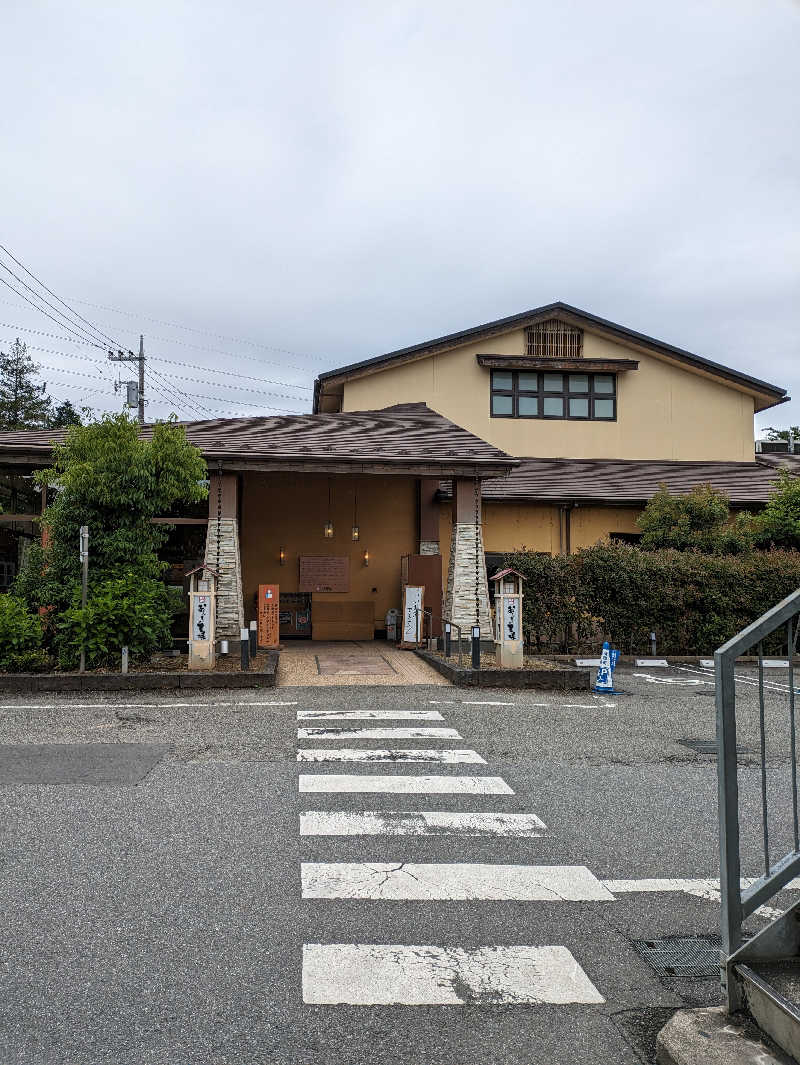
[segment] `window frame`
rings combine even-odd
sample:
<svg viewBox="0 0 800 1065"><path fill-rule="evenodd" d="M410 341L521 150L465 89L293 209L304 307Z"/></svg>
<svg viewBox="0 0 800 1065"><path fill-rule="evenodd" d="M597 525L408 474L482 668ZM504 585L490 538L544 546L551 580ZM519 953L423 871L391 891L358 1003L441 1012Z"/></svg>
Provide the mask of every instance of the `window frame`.
<svg viewBox="0 0 800 1065"><path fill-rule="evenodd" d="M502 418L522 420L583 421L616 422L618 409L617 375L606 371L598 373L584 370L515 370L491 369L490 374L489 412L491 418ZM570 413L569 399L587 399L589 415L574 415ZM558 374L562 379L561 391L544 390L544 374ZM494 413L494 396L511 397L511 413ZM595 411L595 400L610 400L613 405L613 416L596 416ZM563 406L561 414L544 414L544 399L562 399ZM520 414L520 397L537 399L537 414ZM588 378L588 387L586 391L570 391L570 376L584 376ZM536 375L536 390L520 387L520 374ZM511 387L495 387L495 374L511 375ZM612 391L597 391L596 381L598 377L611 379Z"/></svg>

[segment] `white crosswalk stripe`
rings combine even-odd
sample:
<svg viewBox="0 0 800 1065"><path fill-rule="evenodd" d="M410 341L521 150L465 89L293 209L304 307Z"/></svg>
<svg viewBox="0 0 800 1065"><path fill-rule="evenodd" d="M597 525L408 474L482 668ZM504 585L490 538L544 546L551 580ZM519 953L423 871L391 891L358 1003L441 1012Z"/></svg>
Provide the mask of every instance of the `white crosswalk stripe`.
<svg viewBox="0 0 800 1065"><path fill-rule="evenodd" d="M456 776L403 775L331 774L299 774L299 789L301 793L314 792L371 793L440 794L513 795L513 791L502 778L490 776L473 777Z"/></svg>
<svg viewBox="0 0 800 1065"><path fill-rule="evenodd" d="M562 946L490 946L469 950L428 946L357 944L305 944L303 950L303 1001L308 1004L402 1005L528 1004L602 1004L604 1000L569 950Z"/></svg>
<svg viewBox="0 0 800 1065"><path fill-rule="evenodd" d="M361 710L337 711L300 710L297 714L297 720L415 720L444 721L443 716L440 712L433 710Z"/></svg>
<svg viewBox="0 0 800 1065"><path fill-rule="evenodd" d="M305 943L303 949L303 1001L308 1004L387 1006L396 1005L601 1004L604 998L568 948L562 945L484 945L470 949L455 946L384 943ZM403 710L297 711L298 763L360 763L380 765L381 773L300 772L297 780L300 794L380 795L409 796L427 795L460 796L483 807L488 797L514 795L512 787L500 776L426 775L393 772L387 767L402 762L487 763L478 751L448 747L449 741L463 739L455 728L421 725L369 725L373 722L445 720L437 710ZM301 861L301 891L304 900L365 900L415 903L503 901L549 904L614 901L612 891L585 867L473 862ZM406 810L332 809L300 812L300 837L447 837L446 858L452 858L455 838L534 839L547 835L547 826L535 813L494 810ZM426 739L427 747L347 747L345 740ZM332 746L304 747L302 741L333 741ZM363 721L365 725L329 726L333 721Z"/></svg>
<svg viewBox="0 0 800 1065"><path fill-rule="evenodd" d="M297 730L297 739L334 740L352 740L356 739L371 740L396 739L446 739L458 740L463 738L455 728L413 726L411 727L386 727L364 728L355 727L327 728L302 727Z"/></svg>
<svg viewBox="0 0 800 1065"><path fill-rule="evenodd" d="M405 748L387 749L365 748L327 748L323 749L303 748L298 751L297 758L298 762L345 762L352 761L376 763L433 762L448 764L464 763L479 764L486 764L484 759L475 751L458 749L417 749Z"/></svg>
<svg viewBox="0 0 800 1065"><path fill-rule="evenodd" d="M400 811L308 811L300 814L300 835L332 835L337 836L388 835L392 836L441 835L445 834L484 837L537 837L546 834L546 826L536 815L516 813L494 813L435 811L410 812Z"/></svg>
<svg viewBox="0 0 800 1065"><path fill-rule="evenodd" d="M300 867L303 899L328 898L352 898L408 900L463 900L552 901L614 901L614 895L584 866L533 866L478 863L348 862L303 862Z"/></svg>

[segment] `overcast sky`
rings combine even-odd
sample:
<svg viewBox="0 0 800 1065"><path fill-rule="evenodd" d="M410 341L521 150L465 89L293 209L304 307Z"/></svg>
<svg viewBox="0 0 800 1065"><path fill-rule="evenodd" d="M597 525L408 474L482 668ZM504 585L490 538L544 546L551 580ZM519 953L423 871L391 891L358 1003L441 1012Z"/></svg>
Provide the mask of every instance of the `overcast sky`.
<svg viewBox="0 0 800 1065"><path fill-rule="evenodd" d="M118 342L131 347L143 331L154 377L147 417L309 410L313 377L323 370L559 299L790 389L797 399L760 417L759 425L800 423L800 126L797 82L800 6L795 0L605 0L497 2L268 2L4 0L0 41L3 81L0 241L52 289ZM120 409L111 384L117 373L99 350L80 345L0 284L0 346L19 336L27 341L53 394L102 409Z"/></svg>

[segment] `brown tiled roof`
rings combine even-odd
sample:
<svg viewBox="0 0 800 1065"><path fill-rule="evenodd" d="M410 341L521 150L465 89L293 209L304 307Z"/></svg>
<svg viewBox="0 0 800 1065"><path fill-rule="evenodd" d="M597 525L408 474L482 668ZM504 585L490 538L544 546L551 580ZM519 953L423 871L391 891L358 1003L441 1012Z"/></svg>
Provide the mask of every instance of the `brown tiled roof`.
<svg viewBox="0 0 800 1065"><path fill-rule="evenodd" d="M777 475L775 467L757 462L701 462L524 458L510 476L501 480L488 480L483 483L483 497L490 500L560 502L626 503L639 504L647 502L663 482L674 493L684 493L706 482L727 493L734 504L753 505L766 502ZM451 498L451 482L441 482L440 491L441 498Z"/></svg>
<svg viewBox="0 0 800 1065"><path fill-rule="evenodd" d="M517 464L517 460L420 403L398 405L374 411L207 420L183 423L188 439L200 449L210 464L219 460L229 467L245 468L250 465L296 468L305 464L324 465L380 465L398 469L424 467L458 474L475 469L500 475ZM48 459L52 443L64 439L65 431L22 431L0 433L0 465L19 454ZM141 432L146 438L153 430L147 424Z"/></svg>
<svg viewBox="0 0 800 1065"><path fill-rule="evenodd" d="M774 453L761 453L757 455L756 462L775 468L786 468L795 475L800 476L800 454L791 454L784 452L776 452Z"/></svg>

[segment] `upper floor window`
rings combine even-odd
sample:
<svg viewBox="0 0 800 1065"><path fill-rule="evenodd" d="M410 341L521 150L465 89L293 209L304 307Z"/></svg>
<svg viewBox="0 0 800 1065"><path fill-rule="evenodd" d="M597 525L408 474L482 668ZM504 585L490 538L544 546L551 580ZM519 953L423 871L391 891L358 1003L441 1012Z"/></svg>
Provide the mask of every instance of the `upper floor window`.
<svg viewBox="0 0 800 1065"><path fill-rule="evenodd" d="M491 372L491 417L591 420L616 420L616 375L604 373L569 373L497 370Z"/></svg>
<svg viewBox="0 0 800 1065"><path fill-rule="evenodd" d="M539 358L581 358L583 333L581 329L571 326L557 319L551 319L531 325L526 331L528 356Z"/></svg>

